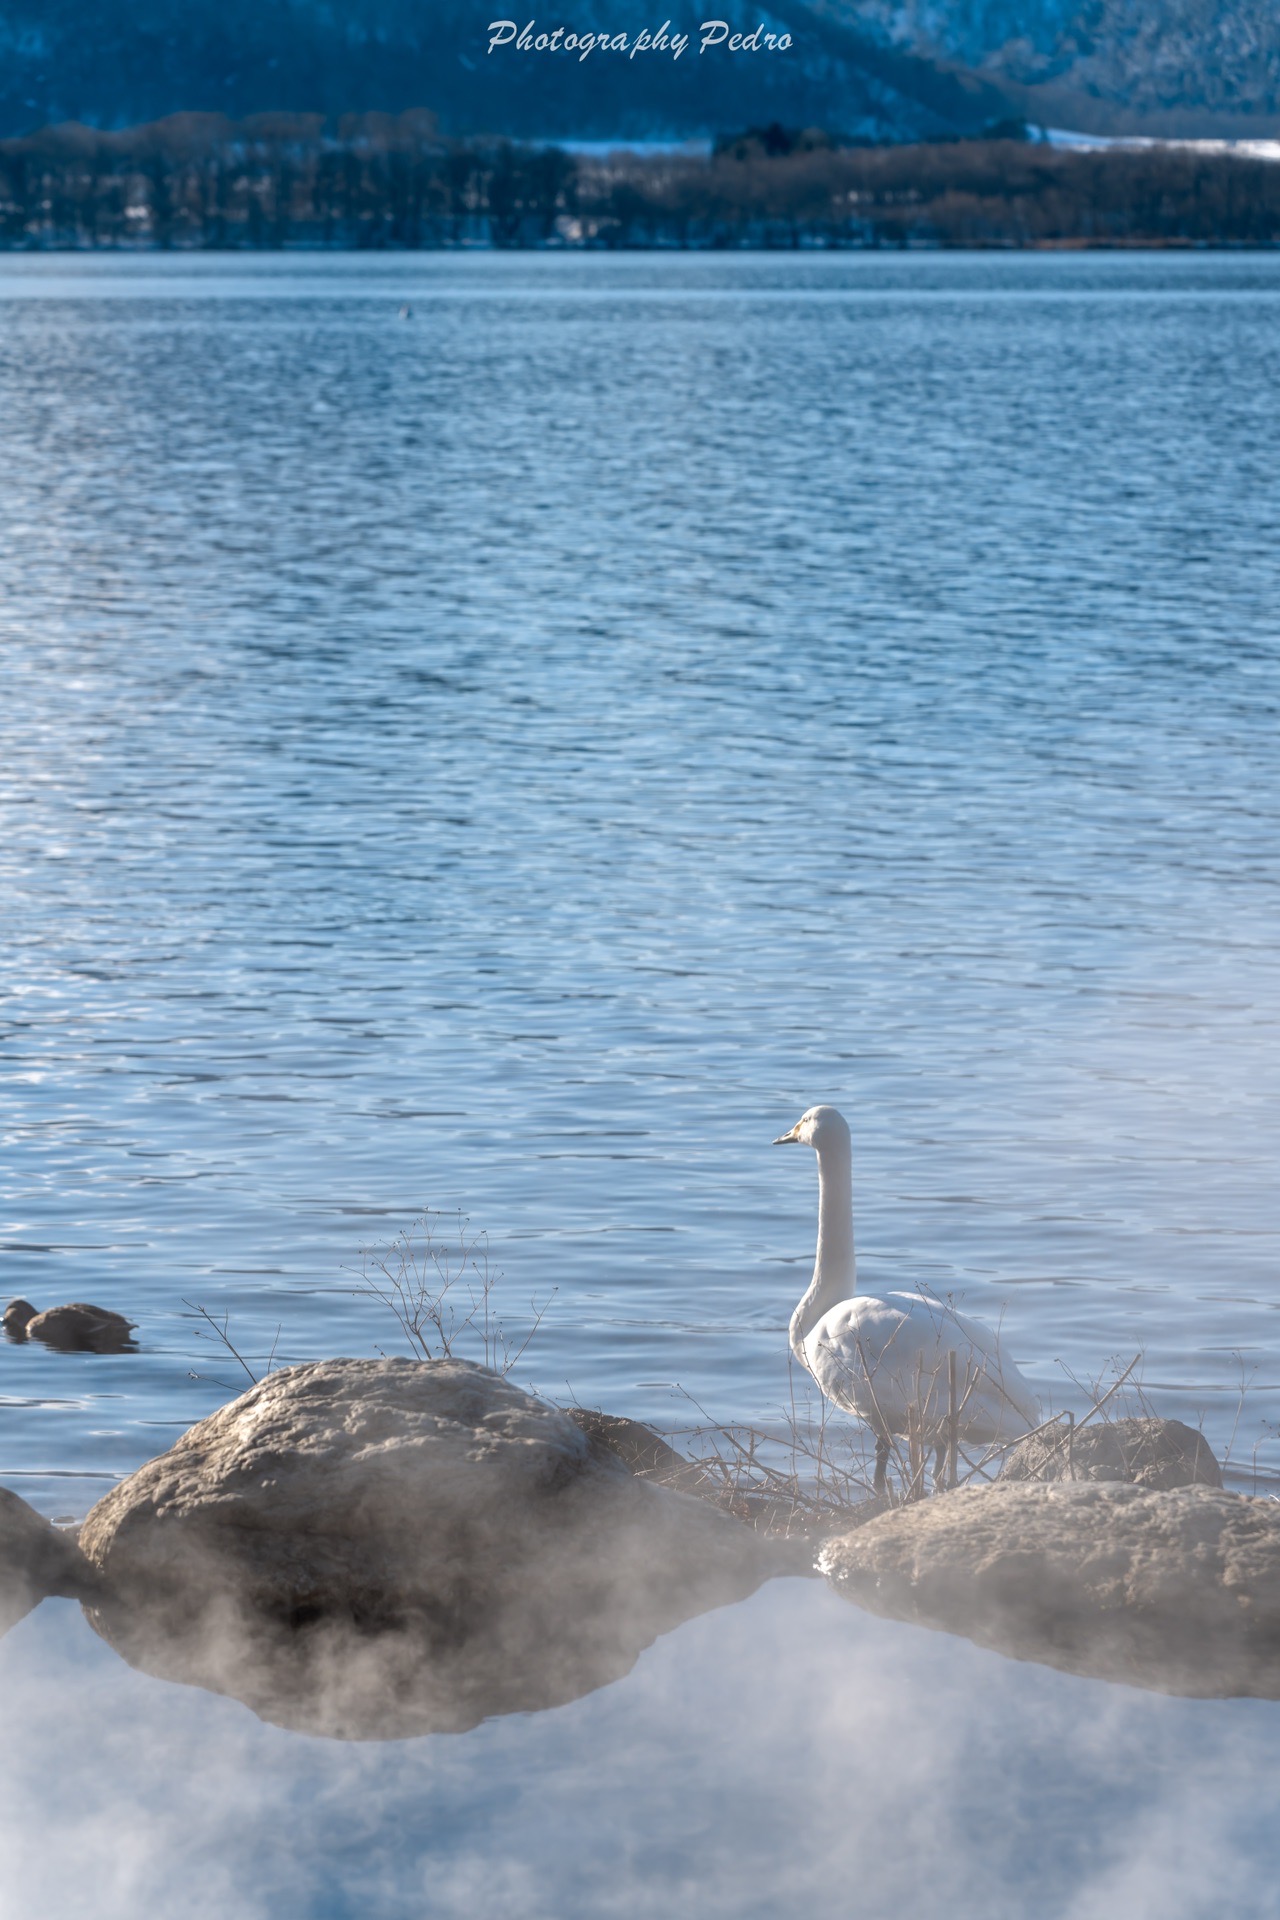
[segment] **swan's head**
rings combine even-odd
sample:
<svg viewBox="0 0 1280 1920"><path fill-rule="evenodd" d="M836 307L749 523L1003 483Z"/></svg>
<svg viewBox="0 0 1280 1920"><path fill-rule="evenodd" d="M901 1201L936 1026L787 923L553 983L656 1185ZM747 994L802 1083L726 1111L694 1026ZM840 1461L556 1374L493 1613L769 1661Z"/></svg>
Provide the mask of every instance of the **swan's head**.
<svg viewBox="0 0 1280 1920"><path fill-rule="evenodd" d="M848 1152L850 1137L848 1126L840 1112L832 1106L820 1105L806 1111L793 1127L775 1140L773 1144L797 1143L809 1145L821 1154L826 1147L842 1146Z"/></svg>
<svg viewBox="0 0 1280 1920"><path fill-rule="evenodd" d="M24 1337L29 1323L36 1315L36 1309L27 1300L18 1298L11 1301L5 1310L3 1316L4 1331L11 1337L20 1339Z"/></svg>

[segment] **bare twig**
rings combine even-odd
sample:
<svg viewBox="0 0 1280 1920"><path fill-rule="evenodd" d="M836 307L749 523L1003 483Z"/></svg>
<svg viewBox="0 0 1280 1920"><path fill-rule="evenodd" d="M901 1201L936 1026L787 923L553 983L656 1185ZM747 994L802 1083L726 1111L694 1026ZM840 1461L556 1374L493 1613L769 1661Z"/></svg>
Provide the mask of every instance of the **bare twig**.
<svg viewBox="0 0 1280 1920"><path fill-rule="evenodd" d="M1229 1464L1236 1439L1242 1414L1249 1381L1256 1376L1256 1369L1246 1380L1244 1356L1238 1352L1235 1356L1239 1368L1240 1384L1232 1428L1224 1454L1222 1463L1224 1467Z"/></svg>
<svg viewBox="0 0 1280 1920"><path fill-rule="evenodd" d="M231 1340L228 1330L229 1315L224 1314L221 1324L203 1305L184 1300L183 1304L192 1312L204 1321L212 1331L212 1335L234 1358L253 1384L257 1384L259 1377ZM273 1344L272 1355L276 1351ZM216 1382L221 1385L226 1383Z"/></svg>

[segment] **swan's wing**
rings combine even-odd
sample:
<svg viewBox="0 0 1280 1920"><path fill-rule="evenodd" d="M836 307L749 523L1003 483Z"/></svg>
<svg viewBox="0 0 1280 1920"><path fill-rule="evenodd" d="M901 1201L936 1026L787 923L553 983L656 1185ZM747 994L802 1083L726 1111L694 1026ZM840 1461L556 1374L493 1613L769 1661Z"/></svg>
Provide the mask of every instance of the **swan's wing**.
<svg viewBox="0 0 1280 1920"><path fill-rule="evenodd" d="M1039 1411L1029 1385L1002 1353L997 1335L985 1324L960 1317L940 1301L906 1293L883 1296L860 1295L835 1307L819 1320L804 1343L810 1367L825 1395L883 1431L904 1431L914 1411L925 1433L938 1434L950 1415L950 1354L957 1356L957 1398L960 1432L981 1442L1010 1438L1039 1421Z"/></svg>
<svg viewBox="0 0 1280 1920"><path fill-rule="evenodd" d="M984 1372L1003 1398L1029 1426L1038 1425L1042 1417L1038 1398L1032 1386L1003 1348L997 1333L984 1323L956 1313L951 1317L974 1349L984 1354L986 1361Z"/></svg>
<svg viewBox="0 0 1280 1920"><path fill-rule="evenodd" d="M942 1321L949 1332L948 1345L954 1345L959 1353L964 1345L981 1358L981 1366L974 1369L975 1379L979 1374L984 1392L993 1393L999 1403L1004 1403L1030 1426L1037 1425L1041 1418L1039 1404L1033 1388L1003 1349L998 1332L986 1323L961 1314L947 1303L926 1295L890 1295L904 1305L907 1300L920 1303L913 1312L926 1314L934 1322ZM1007 1418L1002 1425L1003 1436L1008 1437Z"/></svg>
<svg viewBox="0 0 1280 1920"><path fill-rule="evenodd" d="M866 1295L856 1297L833 1308L816 1323L804 1342L810 1369L825 1395L884 1433L906 1430L909 1411L927 1399L939 1362L935 1326L927 1319L916 1319L909 1295L893 1299Z"/></svg>

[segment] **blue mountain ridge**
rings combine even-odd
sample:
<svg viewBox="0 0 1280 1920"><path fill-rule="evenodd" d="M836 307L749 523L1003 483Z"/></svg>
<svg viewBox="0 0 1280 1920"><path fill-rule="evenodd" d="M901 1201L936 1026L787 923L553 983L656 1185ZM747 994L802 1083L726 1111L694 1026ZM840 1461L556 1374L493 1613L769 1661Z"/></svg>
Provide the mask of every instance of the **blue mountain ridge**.
<svg viewBox="0 0 1280 1920"><path fill-rule="evenodd" d="M600 33L654 32L666 18L692 39L684 56L593 51L587 56L488 49L488 24L512 7L507 0L114 0L0 0L0 135L68 120L117 128L183 112L220 113L235 121L265 111L346 114L428 108L449 133L493 132L520 138L679 139L776 121L874 140L907 140L971 133L1012 113L1105 131L1267 131L1280 124L1280 11L1273 0L1029 0L773 0L763 10L743 0L707 0L700 11L668 14L644 0L570 0L561 10L519 11L519 23ZM697 27L704 16L791 35L787 52L697 52Z"/></svg>

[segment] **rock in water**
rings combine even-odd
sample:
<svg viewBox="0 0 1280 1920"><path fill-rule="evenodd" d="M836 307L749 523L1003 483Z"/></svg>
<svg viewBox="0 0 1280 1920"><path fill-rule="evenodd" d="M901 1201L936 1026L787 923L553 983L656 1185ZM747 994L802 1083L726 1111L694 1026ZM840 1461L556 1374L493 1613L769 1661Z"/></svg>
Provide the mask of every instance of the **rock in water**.
<svg viewBox="0 0 1280 1920"><path fill-rule="evenodd" d="M7 1632L46 1596L83 1597L92 1585L92 1573L72 1538L61 1533L16 1495L0 1487L0 1636Z"/></svg>
<svg viewBox="0 0 1280 1920"><path fill-rule="evenodd" d="M1222 1488L1221 1468L1202 1434L1179 1421L1154 1418L1134 1418L1088 1426L1077 1430L1069 1442L1065 1425L1039 1431L1022 1440L1008 1456L998 1477L1000 1481L1060 1481L1124 1482L1162 1491L1193 1484Z"/></svg>
<svg viewBox="0 0 1280 1920"><path fill-rule="evenodd" d="M679 1454L655 1431L632 1419L578 1406L565 1409L567 1416L584 1433L593 1450L616 1455L636 1476L691 1492L701 1492L702 1482L697 1465Z"/></svg>
<svg viewBox="0 0 1280 1920"><path fill-rule="evenodd" d="M1196 1486L1157 1492L1132 1485L1060 1482L965 1489L901 1508L826 1544L818 1563L839 1591L871 1612L959 1634L1012 1657L1163 1692L1208 1697L1248 1695L1280 1699L1280 1502Z"/></svg>
<svg viewBox="0 0 1280 1920"><path fill-rule="evenodd" d="M690 1498L635 1479L619 1460L592 1446L570 1419L487 1369L462 1361L332 1360L279 1371L200 1424L101 1500L83 1525L80 1543L112 1594L89 1612L94 1625L136 1666L240 1697L263 1717L303 1730L359 1738L466 1729L488 1715L562 1703L626 1672L655 1636L696 1613L745 1596L779 1568L767 1540Z"/></svg>

